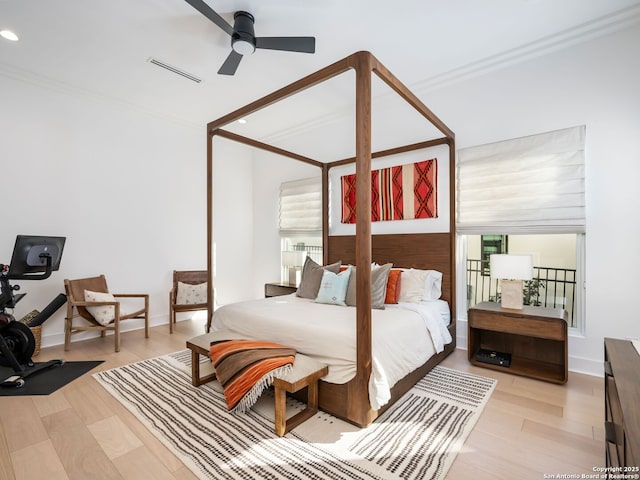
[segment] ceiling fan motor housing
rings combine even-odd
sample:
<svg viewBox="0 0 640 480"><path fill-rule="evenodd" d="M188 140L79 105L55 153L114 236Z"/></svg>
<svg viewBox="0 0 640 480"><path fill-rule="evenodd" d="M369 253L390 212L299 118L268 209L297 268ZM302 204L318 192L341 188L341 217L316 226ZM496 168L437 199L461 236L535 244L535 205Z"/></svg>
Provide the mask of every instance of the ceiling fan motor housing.
<svg viewBox="0 0 640 480"><path fill-rule="evenodd" d="M204 0L184 0L188 3L231 37L231 51L218 71L222 75L234 75L243 56L253 54L257 48L269 50L308 53L315 53L315 37L303 37L293 36L283 37L279 36L269 37L260 37L256 38L254 30L255 19L251 14L245 11L235 11L234 16L234 23L233 27L221 16L208 6Z"/></svg>
<svg viewBox="0 0 640 480"><path fill-rule="evenodd" d="M254 29L254 18L250 13L243 11L234 12L234 30L231 41L233 50L242 55L246 55L254 53L256 47L256 43Z"/></svg>

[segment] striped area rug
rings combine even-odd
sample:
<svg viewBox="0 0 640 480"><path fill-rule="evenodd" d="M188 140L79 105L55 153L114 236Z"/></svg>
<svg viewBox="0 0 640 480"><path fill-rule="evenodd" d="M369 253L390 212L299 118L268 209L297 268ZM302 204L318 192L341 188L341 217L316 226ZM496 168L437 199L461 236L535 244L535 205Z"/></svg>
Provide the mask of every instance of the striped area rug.
<svg viewBox="0 0 640 480"><path fill-rule="evenodd" d="M332 480L443 479L466 438L471 431L495 386L495 380L437 366L368 428L361 429L321 412L283 437L276 437L273 428L273 391L266 391L250 411L241 415L228 412L220 384L214 382L198 387L192 387L190 377L190 351L183 351L93 374L99 383L144 423L147 428L201 479L328 479ZM288 416L304 406L294 400L288 400Z"/></svg>

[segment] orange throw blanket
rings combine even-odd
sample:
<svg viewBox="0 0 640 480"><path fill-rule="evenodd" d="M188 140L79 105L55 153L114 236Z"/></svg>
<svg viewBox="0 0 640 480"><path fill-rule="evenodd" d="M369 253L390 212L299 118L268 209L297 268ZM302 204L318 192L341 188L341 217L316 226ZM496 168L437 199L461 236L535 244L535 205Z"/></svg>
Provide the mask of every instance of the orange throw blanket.
<svg viewBox="0 0 640 480"><path fill-rule="evenodd" d="M296 352L294 349L275 343L256 340L226 340L218 342L212 342L210 349L210 356L218 380L223 387L228 409L241 412L247 410L256 402L263 390L271 385L274 377L285 373L292 368Z"/></svg>

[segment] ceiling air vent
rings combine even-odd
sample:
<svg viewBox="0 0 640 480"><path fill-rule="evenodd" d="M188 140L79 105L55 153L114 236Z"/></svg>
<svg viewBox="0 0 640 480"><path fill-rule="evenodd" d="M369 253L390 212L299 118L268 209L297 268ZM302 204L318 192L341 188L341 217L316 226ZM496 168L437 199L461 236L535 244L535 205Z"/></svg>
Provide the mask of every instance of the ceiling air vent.
<svg viewBox="0 0 640 480"><path fill-rule="evenodd" d="M151 56L148 60L149 63L156 65L169 71L179 75L193 81L200 84L203 80L199 78L176 67L170 65L164 62L152 57Z"/></svg>

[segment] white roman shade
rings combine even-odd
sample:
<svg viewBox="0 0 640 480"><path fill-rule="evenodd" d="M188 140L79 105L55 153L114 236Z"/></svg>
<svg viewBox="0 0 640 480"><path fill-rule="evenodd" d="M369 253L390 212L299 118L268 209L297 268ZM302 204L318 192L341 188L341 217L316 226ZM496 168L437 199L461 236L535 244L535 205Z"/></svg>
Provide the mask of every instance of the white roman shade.
<svg viewBox="0 0 640 480"><path fill-rule="evenodd" d="M305 179L282 183L280 189L280 205L279 226L281 234L289 234L318 232L322 232L322 184L321 177L314 177Z"/></svg>
<svg viewBox="0 0 640 480"><path fill-rule="evenodd" d="M456 181L457 194L456 216L458 233L471 234L584 233L586 228L585 213L585 163L584 159L585 125L458 150L457 156Z"/></svg>

